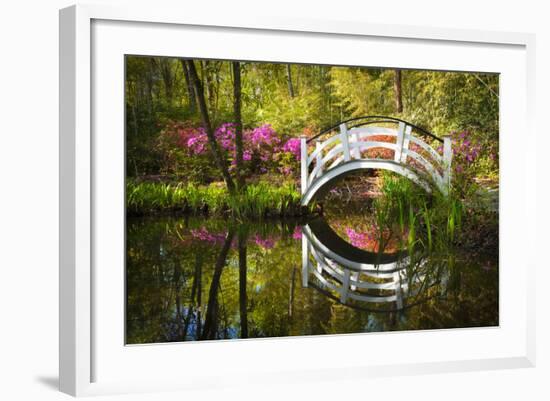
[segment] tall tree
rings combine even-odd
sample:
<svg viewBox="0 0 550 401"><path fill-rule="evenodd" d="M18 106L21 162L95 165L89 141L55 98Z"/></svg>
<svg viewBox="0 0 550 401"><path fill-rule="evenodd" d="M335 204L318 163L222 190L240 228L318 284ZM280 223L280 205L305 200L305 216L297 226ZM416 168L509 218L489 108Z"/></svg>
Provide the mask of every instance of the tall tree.
<svg viewBox="0 0 550 401"><path fill-rule="evenodd" d="M159 62L159 67L163 81L164 85L165 95L167 101L169 105L171 105L173 97L174 83L174 79L172 71L172 60L167 58L161 58Z"/></svg>
<svg viewBox="0 0 550 401"><path fill-rule="evenodd" d="M192 114L196 111L196 101L193 87L187 66L187 65L185 61L186 60L180 59L181 64L186 84L187 93L188 93L189 104L189 108Z"/></svg>
<svg viewBox="0 0 550 401"><path fill-rule="evenodd" d="M240 63L236 61L232 63L233 76L234 112L235 134L236 156L236 175L237 187L240 191L244 186L243 161L243 148L242 127L241 104L241 70Z"/></svg>
<svg viewBox="0 0 550 401"><path fill-rule="evenodd" d="M186 62L191 80L198 103L202 124L206 132L212 155L217 166L221 173L227 188L230 193L235 193L235 185L228 169L226 158L219 145L215 137L214 131L211 125L207 107L202 83L198 76L196 68L193 60L186 60Z"/></svg>
<svg viewBox="0 0 550 401"><path fill-rule="evenodd" d="M400 69L395 69L394 72L394 81L395 103L395 108L397 113L399 113L403 112L402 95L402 73Z"/></svg>
<svg viewBox="0 0 550 401"><path fill-rule="evenodd" d="M201 62L203 79L207 102L211 115L211 120L216 122L217 108L217 90L215 82L218 71L217 72L218 67L216 61L205 60Z"/></svg>
<svg viewBox="0 0 550 401"><path fill-rule="evenodd" d="M147 71L145 75L146 89L146 103L147 109L149 116L153 116L154 106L153 94L154 86L154 81L155 59L150 57Z"/></svg>
<svg viewBox="0 0 550 401"><path fill-rule="evenodd" d="M287 78L287 82L289 95L292 99L295 96L294 91L294 89L292 79L291 66L292 65L288 64L286 66Z"/></svg>

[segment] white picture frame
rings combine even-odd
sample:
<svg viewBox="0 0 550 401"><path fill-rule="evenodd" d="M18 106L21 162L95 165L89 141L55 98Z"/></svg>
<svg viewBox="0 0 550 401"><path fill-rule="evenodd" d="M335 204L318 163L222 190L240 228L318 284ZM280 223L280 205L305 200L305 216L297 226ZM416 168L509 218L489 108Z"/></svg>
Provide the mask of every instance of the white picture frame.
<svg viewBox="0 0 550 401"><path fill-rule="evenodd" d="M519 227L535 228L534 179L526 173L535 169L535 158L526 157L527 150L516 150L515 160L510 157L514 144L510 134L518 129L525 133L524 141L536 142L532 126L534 107L534 36L530 34L441 29L392 25L375 25L361 22L261 18L229 19L219 15L189 15L180 10L169 10L152 7L113 8L108 6L79 5L60 10L60 390L74 396L126 392L245 385L247 379L239 379L238 374L265 383L282 383L297 380L321 380L394 374L527 367L535 364L534 277L535 261L506 246L516 239L523 252L535 246L519 238ZM122 297L121 276L97 273L102 261L119 260L115 269L123 269L123 256L116 250L105 250L100 243L121 244L119 225L110 236L105 229L105 218L120 221L122 205L106 206L99 195L118 187L115 198L124 192L116 175L105 181L106 172L122 167L121 142L107 143L94 137L94 131L104 122L115 129L123 124L120 79L120 54L179 55L173 41L157 47L159 38L188 33L204 41L204 49L197 49L187 57L212 56L221 37L238 37L244 44L220 52L218 58L254 58L264 61L312 61L338 64L365 65L361 58L344 59L310 48L291 49L277 44L290 40L313 44L326 43L326 48L336 48L330 41L339 40L338 46L372 46L376 48L398 48L406 55L417 48L428 55L436 48L440 54L478 54L478 61L452 62L452 57L438 62L426 57L421 61L402 61L403 57L384 53L384 61L374 63L379 66L485 71L475 66L494 65L486 71L503 73L501 109L501 263L503 267L501 281L501 326L497 328L377 334L212 342L205 344L167 345L125 347L115 329L108 328L117 317L124 321L117 306L111 314L105 312L105 300L118 304L117 290ZM422 359L417 352L395 350L399 357L384 359L373 352L371 362L359 361L343 351L337 358L326 355L343 347L355 347L372 338L381 344L396 340L440 347L450 340L470 345L469 352L454 343L455 349ZM235 374L191 369L183 380L146 367L177 353L194 359L200 354L243 359ZM117 54L112 77L105 73L105 57ZM262 50L254 49L254 35L261 35L264 41L275 44ZM117 91L112 103L96 101L108 90ZM272 365L245 366L260 354ZM507 265L519 265L522 270L515 279L508 274ZM292 369L286 369L279 354L291 354ZM515 183L525 189L516 194L508 189ZM515 283L517 299L511 300L509 290ZM117 82L113 87L95 83ZM125 363L127 375L118 374ZM106 106L111 116L104 119ZM320 347L324 349L322 358L318 355Z"/></svg>

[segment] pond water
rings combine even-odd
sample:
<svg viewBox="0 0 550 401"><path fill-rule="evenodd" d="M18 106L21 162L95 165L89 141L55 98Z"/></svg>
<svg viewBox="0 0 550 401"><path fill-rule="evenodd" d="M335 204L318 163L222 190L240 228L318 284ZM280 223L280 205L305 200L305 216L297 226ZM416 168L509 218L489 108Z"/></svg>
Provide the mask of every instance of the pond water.
<svg viewBox="0 0 550 401"><path fill-rule="evenodd" d="M305 221L289 220L237 223L228 220L200 217L163 217L127 218L126 325L126 344L133 344L201 340L353 333L387 331L492 326L498 325L498 270L496 261L477 254L450 252L443 254L426 253L419 250L404 252L389 241L384 250L378 249L367 230L359 230L358 216L329 214L328 217Z"/></svg>

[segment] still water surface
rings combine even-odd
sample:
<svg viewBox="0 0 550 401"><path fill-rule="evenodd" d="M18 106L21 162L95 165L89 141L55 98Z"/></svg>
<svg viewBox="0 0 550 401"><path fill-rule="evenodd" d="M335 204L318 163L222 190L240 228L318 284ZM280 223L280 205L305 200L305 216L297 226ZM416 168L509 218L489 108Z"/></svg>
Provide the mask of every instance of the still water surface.
<svg viewBox="0 0 550 401"><path fill-rule="evenodd" d="M331 216L330 222L320 219L307 222L270 220L262 223L231 223L227 220L199 217L163 217L129 218L127 224L127 268L126 343L131 344L202 340L352 333L386 331L491 326L498 325L498 271L496 263L479 255L450 252L443 255L403 252L390 246L382 254L369 243L369 233L356 232L350 224L350 216Z"/></svg>

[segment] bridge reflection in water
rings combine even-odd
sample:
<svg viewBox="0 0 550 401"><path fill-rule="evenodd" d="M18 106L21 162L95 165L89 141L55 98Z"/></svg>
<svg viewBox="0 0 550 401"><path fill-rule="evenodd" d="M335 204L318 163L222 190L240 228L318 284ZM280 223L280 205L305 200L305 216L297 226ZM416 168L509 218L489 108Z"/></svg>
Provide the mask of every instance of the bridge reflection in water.
<svg viewBox="0 0 550 401"><path fill-rule="evenodd" d="M323 218L317 218L302 227L302 287L314 287L343 304L362 309L377 311L398 311L428 300L428 289L438 284L440 292L444 292L448 278L448 270L438 268L428 262L428 258L417 252L400 251L392 253L371 252L355 247L341 238Z"/></svg>

